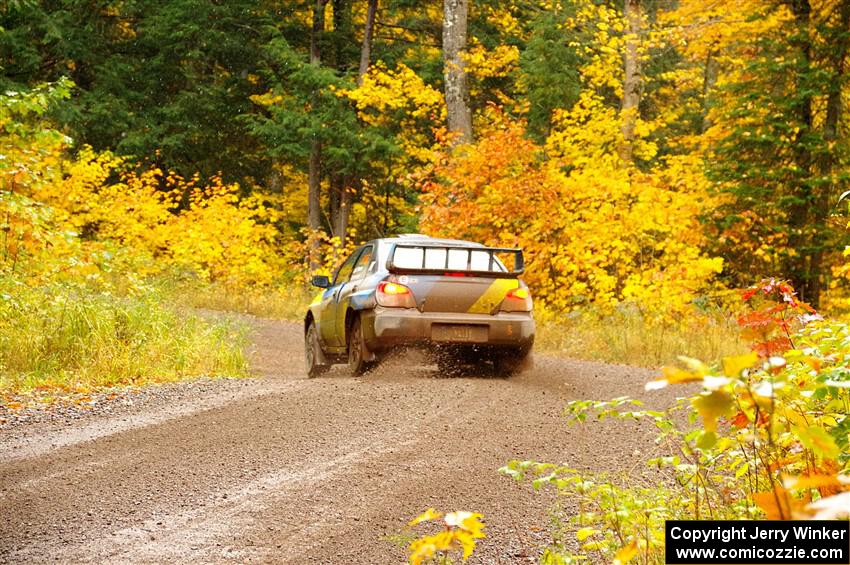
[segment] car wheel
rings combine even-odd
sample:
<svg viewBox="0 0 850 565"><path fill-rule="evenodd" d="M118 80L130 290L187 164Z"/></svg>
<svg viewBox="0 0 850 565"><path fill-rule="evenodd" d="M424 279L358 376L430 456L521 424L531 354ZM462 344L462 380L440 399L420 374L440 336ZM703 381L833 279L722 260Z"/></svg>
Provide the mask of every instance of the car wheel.
<svg viewBox="0 0 850 565"><path fill-rule="evenodd" d="M363 334L361 322L358 316L353 322L348 334L348 363L351 373L355 376L361 375L369 369L373 364L365 360L368 356L368 351Z"/></svg>
<svg viewBox="0 0 850 565"><path fill-rule="evenodd" d="M327 372L330 366L322 364L320 362L322 355L318 338L318 334L314 323L310 321L305 336L305 361L308 377L313 378L318 376Z"/></svg>

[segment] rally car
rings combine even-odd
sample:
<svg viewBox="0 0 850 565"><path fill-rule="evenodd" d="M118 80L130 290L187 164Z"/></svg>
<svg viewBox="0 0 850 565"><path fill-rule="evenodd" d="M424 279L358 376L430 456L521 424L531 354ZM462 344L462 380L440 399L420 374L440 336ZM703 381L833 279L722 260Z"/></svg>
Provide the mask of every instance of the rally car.
<svg viewBox="0 0 850 565"><path fill-rule="evenodd" d="M410 234L370 241L356 249L341 265L332 277L314 276L311 283L322 290L313 300L304 318L305 356L308 376L314 377L326 372L333 363L347 363L352 373L358 376L378 363L385 354L399 347L420 346L433 352L441 369L452 370L462 364L486 365L499 374L508 375L518 368L531 350L535 334L531 295L527 286L519 277L524 270L524 258L520 249L486 247L477 243Z"/></svg>

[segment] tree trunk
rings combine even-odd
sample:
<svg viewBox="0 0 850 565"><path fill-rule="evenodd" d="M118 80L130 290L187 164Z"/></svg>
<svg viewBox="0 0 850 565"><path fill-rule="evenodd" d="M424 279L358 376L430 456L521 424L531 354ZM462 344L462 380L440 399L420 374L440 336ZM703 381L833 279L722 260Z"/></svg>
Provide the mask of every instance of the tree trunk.
<svg viewBox="0 0 850 565"><path fill-rule="evenodd" d="M321 194L321 144L316 141L312 141L311 147L308 176L308 226L311 230L316 231L321 230L321 204L320 200Z"/></svg>
<svg viewBox="0 0 850 565"><path fill-rule="evenodd" d="M830 46L833 56L830 62L831 70L834 74L834 78L830 81L828 94L824 127L824 138L828 141L834 141L838 139L843 110L842 97L842 86L844 86L843 74L850 48L850 36L847 32L850 27L850 0L843 0L837 11L838 23L835 27L837 37L831 38ZM829 169L834 163L834 153L831 152L827 154Z"/></svg>
<svg viewBox="0 0 850 565"><path fill-rule="evenodd" d="M319 241L314 237L321 229L321 141L314 136L310 143L310 150L308 174L308 226L312 233L310 241L310 269L315 270L320 264L319 255ZM324 32L325 24L324 10L327 0L315 0L312 27L310 42L310 64L321 65L320 35Z"/></svg>
<svg viewBox="0 0 850 565"><path fill-rule="evenodd" d="M633 162L633 154L635 134L635 128L641 96L642 85L639 46L642 22L640 0L625 0L624 7L624 12L627 28L624 63L624 69L625 73L623 85L622 114L622 124L621 129L623 138L620 152L620 156L624 166L627 166Z"/></svg>
<svg viewBox="0 0 850 565"><path fill-rule="evenodd" d="M321 64L321 48L320 41L325 29L325 6L328 0L315 0L310 41L310 64Z"/></svg>
<svg viewBox="0 0 850 565"><path fill-rule="evenodd" d="M334 178L332 183L333 201L331 217L333 234L340 239L341 244L345 245L347 238L347 230L349 223L351 208L360 183L350 176L346 175ZM361 85L369 67L371 56L371 45L377 8L378 0L368 0L367 15L364 27L363 41L361 45L361 52L357 83Z"/></svg>
<svg viewBox="0 0 850 565"><path fill-rule="evenodd" d="M447 110L448 131L457 133L456 142L463 143L471 142L472 138L471 114L468 101L467 75L461 54L466 45L467 35L468 0L444 0L443 41L443 50L445 95Z"/></svg>
<svg viewBox="0 0 850 565"><path fill-rule="evenodd" d="M346 243L349 220L351 208L357 188L354 181L354 177L350 175L331 175L330 180L330 219L332 235L338 238L343 246Z"/></svg>
<svg viewBox="0 0 850 565"><path fill-rule="evenodd" d="M334 234L339 238L342 245L345 245L347 237L347 230L349 222L351 208L353 201L355 189L352 180L350 176L341 177L338 192L338 206L334 228Z"/></svg>
<svg viewBox="0 0 850 565"><path fill-rule="evenodd" d="M356 40L354 36L353 21L353 0L332 0L333 12L334 66L341 74L345 74L350 71L356 60Z"/></svg>
<svg viewBox="0 0 850 565"><path fill-rule="evenodd" d="M378 2L378 0L368 0L368 4L362 45L358 76L358 86L362 85L363 79L369 68L371 56L371 45Z"/></svg>
<svg viewBox="0 0 850 565"><path fill-rule="evenodd" d="M712 124L709 116L709 112L711 108L711 95L718 79L719 65L717 58L717 51L710 49L706 59L704 71L703 92L702 91L703 100L702 117L701 132L704 133L710 128Z"/></svg>
<svg viewBox="0 0 850 565"><path fill-rule="evenodd" d="M283 181L282 176L280 172L277 168L273 166L271 171L267 177L266 183L268 188L269 192L277 194L281 194L283 191Z"/></svg>
<svg viewBox="0 0 850 565"><path fill-rule="evenodd" d="M801 65L797 66L799 74L795 77L798 100L796 116L801 127L794 147L798 149L795 156L796 166L804 173L794 190L793 200L788 209L788 245L796 254L788 257L786 270L791 281L802 299L816 307L819 301L819 281L822 250L816 244L810 224L818 213L815 209L815 196L806 180L812 177L813 171L811 153L805 140L811 133L813 125L812 93L799 96L799 92L810 92L806 84L805 75L811 70L811 55L812 47L809 33L811 9L809 0L793 0L789 5L794 16L796 29L791 41L801 58Z"/></svg>
<svg viewBox="0 0 850 565"><path fill-rule="evenodd" d="M339 210L343 183L341 175L330 173L328 177L328 222L332 237L338 235L336 230L338 211Z"/></svg>
<svg viewBox="0 0 850 565"><path fill-rule="evenodd" d="M815 163L818 174L823 177L832 176L839 165L835 147L841 135L841 127L844 111L842 100L842 90L845 85L844 70L850 50L850 36L846 33L850 26L850 0L843 0L834 12L838 20L834 28L835 36L829 38L829 70L834 74L828 85L826 111L823 127L823 140L833 147L822 153ZM839 193L841 188L833 183L825 183L817 190L813 212L815 216L813 251L809 265L808 296L803 299L811 302L814 307L818 307L823 283L822 267L824 252L831 241L830 228L827 223L831 199Z"/></svg>

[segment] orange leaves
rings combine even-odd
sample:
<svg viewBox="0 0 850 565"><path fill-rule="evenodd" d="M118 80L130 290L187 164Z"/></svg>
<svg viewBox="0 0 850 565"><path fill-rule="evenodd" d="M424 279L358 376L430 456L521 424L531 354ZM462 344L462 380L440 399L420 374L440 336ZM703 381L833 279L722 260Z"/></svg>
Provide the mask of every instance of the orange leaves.
<svg viewBox="0 0 850 565"><path fill-rule="evenodd" d="M742 337L751 342L753 352L764 358L776 356L795 346L789 336L791 332L808 322L819 317L813 308L798 299L794 290L787 282L772 278L764 280L743 292L741 298L754 309L738 317L738 323L742 330Z"/></svg>
<svg viewBox="0 0 850 565"><path fill-rule="evenodd" d="M491 244L523 246L528 261L525 278L538 298L553 310L562 311L591 304L607 310L622 302L638 303L644 313L687 311L695 294L705 289L723 262L701 254L698 217L704 197L687 191L706 184L692 178L699 173L699 163L680 163L671 171L643 174L616 166L611 150L620 131L616 111L608 118L599 102L588 99L560 117L545 147L546 160L541 159L544 149L525 137L524 125L493 111L488 114L491 123L480 132L476 143L440 155L423 186L421 228L429 235L463 237Z"/></svg>
<svg viewBox="0 0 850 565"><path fill-rule="evenodd" d="M769 357L777 355L790 349L793 345L789 338L782 336L777 336L777 337L763 341L754 344L754 350L760 357ZM744 337L748 337L746 334Z"/></svg>
<svg viewBox="0 0 850 565"><path fill-rule="evenodd" d="M806 475L798 477L791 477L785 481L785 487L789 490L796 491L800 491L808 489L817 489L821 496L829 496L840 493L846 484L841 481L836 474L818 474L816 475Z"/></svg>
<svg viewBox="0 0 850 565"><path fill-rule="evenodd" d="M754 493L753 500L765 514L766 519L799 519L830 520L850 517L850 479L834 474L816 474L797 477L786 477L782 486L775 484L772 491ZM822 497L813 502L808 491L816 489Z"/></svg>
<svg viewBox="0 0 850 565"><path fill-rule="evenodd" d="M478 143L444 155L444 159L435 164L433 174L422 186L421 226L428 234L440 236L460 236L490 244L524 245L539 226L536 217L549 217L557 197L550 189L546 176L537 161L538 148L523 135L523 129L516 123L504 121L481 137ZM535 279L534 272L529 271L529 279Z"/></svg>
<svg viewBox="0 0 850 565"><path fill-rule="evenodd" d="M799 499L794 497L784 488L777 486L774 491L753 493L752 499L765 514L765 518L769 520L786 520L801 517L808 501Z"/></svg>
<svg viewBox="0 0 850 565"><path fill-rule="evenodd" d="M743 412L739 412L730 420L730 424L738 428L744 428L748 426L750 421L746 414Z"/></svg>
<svg viewBox="0 0 850 565"><path fill-rule="evenodd" d="M637 555L639 547L637 540L634 540L619 550L616 554L613 561L614 565L623 565L629 562Z"/></svg>
<svg viewBox="0 0 850 565"><path fill-rule="evenodd" d="M763 280L758 284L751 287L742 292L742 298L745 302L750 300L759 293L768 296L775 294L781 297L782 301L787 303L795 307L801 304L796 297L796 293L791 285L784 281L773 278ZM807 308L810 312L814 312L814 310L807 306Z"/></svg>

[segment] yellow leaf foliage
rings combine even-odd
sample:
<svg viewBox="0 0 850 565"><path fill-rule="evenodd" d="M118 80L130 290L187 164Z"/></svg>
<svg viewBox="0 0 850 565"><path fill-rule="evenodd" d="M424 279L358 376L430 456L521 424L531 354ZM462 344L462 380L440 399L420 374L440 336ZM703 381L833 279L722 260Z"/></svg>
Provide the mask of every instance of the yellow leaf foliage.
<svg viewBox="0 0 850 565"><path fill-rule="evenodd" d="M360 117L369 123L375 123L390 114L392 110L409 109L411 117L429 117L433 115L441 119L445 111L442 94L437 90L427 85L413 70L401 63L394 69L388 69L383 63L379 62L370 67L369 71L363 78L362 84L354 89L340 91L340 94L350 98L355 104L360 112Z"/></svg>
<svg viewBox="0 0 850 565"><path fill-rule="evenodd" d="M454 552L460 551L464 562L470 557L476 547L476 540L486 537L483 531L484 526L481 514L463 511L452 512L444 515L430 508L409 522L409 528L427 522L442 521L442 529L434 534L427 534L411 542L408 547L410 565L417 565L435 561L439 558L443 558Z"/></svg>
<svg viewBox="0 0 850 565"><path fill-rule="evenodd" d="M537 146L524 136L523 124L494 113L493 122L475 144L444 152L434 165L431 176L423 183L421 228L430 235L464 237L493 245L522 246L527 256L525 277L537 298L550 308L563 311L590 304L609 309L624 301L635 302L647 313L683 310L697 293L705 290L722 267L722 259L705 256L701 250L702 238L698 218L707 200L699 160L672 156L664 167L647 174L619 164L616 155L619 127L616 113L597 115L592 120L584 104L565 117L545 148Z"/></svg>
<svg viewBox="0 0 850 565"><path fill-rule="evenodd" d="M185 269L208 281L217 281L229 286L266 285L299 261L282 251L281 235L275 226L281 205L271 197L255 195L243 197L239 186L214 178L206 185L199 184L196 178L186 180L173 173L165 173L155 168L137 173L125 166L125 160L108 153L98 153L85 146L74 159L63 158L57 147L57 155L33 164L35 179L49 178L50 182L19 183L18 190L50 211L50 224L42 227L54 236L50 243L53 259L68 260L79 271L94 267L83 258L109 241L152 260L135 265L140 276L154 274L171 267Z"/></svg>
<svg viewBox="0 0 850 565"><path fill-rule="evenodd" d="M469 92L471 97L477 98L484 94L488 95L503 104L515 104L516 102L487 79L497 79L507 77L516 72L520 56L519 48L514 45L499 45L492 49L488 49L478 42L476 38L472 38L470 47L461 54L467 74L470 78Z"/></svg>
<svg viewBox="0 0 850 565"><path fill-rule="evenodd" d="M400 62L395 69L390 69L380 61L371 66L358 87L346 90L340 90L338 94L351 100L357 108L360 119L370 125L396 128L398 132L398 142L408 156L415 159L426 160L430 155L427 150L430 141L423 135L421 127L417 127L418 122L433 123L441 123L445 120L446 110L442 92L426 84L418 74Z"/></svg>

